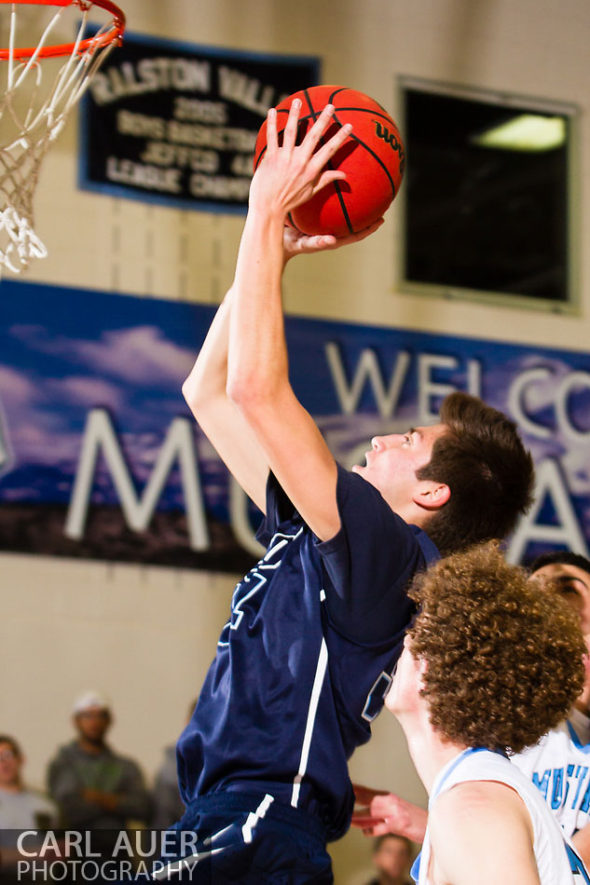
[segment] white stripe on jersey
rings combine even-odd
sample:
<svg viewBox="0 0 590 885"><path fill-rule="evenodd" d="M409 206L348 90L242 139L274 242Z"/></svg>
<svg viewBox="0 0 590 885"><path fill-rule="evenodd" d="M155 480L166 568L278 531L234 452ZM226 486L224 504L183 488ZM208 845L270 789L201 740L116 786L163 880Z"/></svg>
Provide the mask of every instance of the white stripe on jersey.
<svg viewBox="0 0 590 885"><path fill-rule="evenodd" d="M321 644L308 711L304 739L298 773L294 779L291 804L294 808L298 806L301 781L306 771L317 710L328 662L328 650L324 637Z"/></svg>
<svg viewBox="0 0 590 885"><path fill-rule="evenodd" d="M267 793L264 798L257 808L255 812L251 812L248 816L246 823L242 826L242 834L244 843L248 844L252 842L254 829L255 829L259 821L264 818L268 809L274 800L273 796Z"/></svg>

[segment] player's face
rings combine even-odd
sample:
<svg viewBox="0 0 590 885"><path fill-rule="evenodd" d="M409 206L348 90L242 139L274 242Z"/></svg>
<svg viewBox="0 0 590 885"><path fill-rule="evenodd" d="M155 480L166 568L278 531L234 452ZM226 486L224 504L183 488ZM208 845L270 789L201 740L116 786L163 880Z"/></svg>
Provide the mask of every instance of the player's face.
<svg viewBox="0 0 590 885"><path fill-rule="evenodd" d="M411 639L406 635L402 653L397 663L390 688L385 698L385 707L396 716L415 708L421 685L421 671L420 662L411 654Z"/></svg>
<svg viewBox="0 0 590 885"><path fill-rule="evenodd" d="M416 472L430 462L434 442L445 433L446 427L443 423L424 427L410 428L405 434L392 434L374 437L371 441L371 450L366 453L366 465L351 468L380 491L395 511L403 513L404 508L411 502L418 489L420 481L416 478Z"/></svg>
<svg viewBox="0 0 590 885"><path fill-rule="evenodd" d="M9 787L19 783L20 771L22 763L22 759L14 750L10 744L1 741L0 746L0 787Z"/></svg>
<svg viewBox="0 0 590 885"><path fill-rule="evenodd" d="M579 567L566 563L551 563L540 568L531 575L531 580L540 577L550 580L571 606L580 615L582 632L586 635L590 635L590 574Z"/></svg>

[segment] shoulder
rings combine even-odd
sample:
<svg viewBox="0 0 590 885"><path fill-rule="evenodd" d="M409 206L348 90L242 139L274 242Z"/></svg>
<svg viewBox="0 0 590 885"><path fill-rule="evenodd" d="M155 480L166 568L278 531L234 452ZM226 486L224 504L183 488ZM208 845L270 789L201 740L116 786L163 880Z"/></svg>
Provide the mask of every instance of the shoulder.
<svg viewBox="0 0 590 885"><path fill-rule="evenodd" d="M336 490L337 503L341 525L341 534L356 537L374 537L378 539L380 535L394 536L406 539L408 545L418 548L417 536L422 532L415 526L411 526L391 508L379 490L361 476L337 465L338 471Z"/></svg>
<svg viewBox="0 0 590 885"><path fill-rule="evenodd" d="M456 785L436 799L429 818L429 827L433 861L442 881L452 881L460 885L473 882L474 869L478 872L477 880L480 885L496 885L500 881L530 885L539 882L535 853L533 824L526 806L516 791L505 784L491 781L468 781Z"/></svg>
<svg viewBox="0 0 590 885"><path fill-rule="evenodd" d="M400 519L385 500L378 489L360 475L352 471L348 470L341 465L337 463L337 495L343 501L350 496L371 502L385 513L389 513L397 519Z"/></svg>
<svg viewBox="0 0 590 885"><path fill-rule="evenodd" d="M517 791L506 783L495 781L479 781L475 780L458 783L437 798L430 813L429 822L433 838L440 837L445 838L452 830L470 834L475 830L489 833L494 831L503 832L518 824L532 835L532 824L529 813L523 800Z"/></svg>

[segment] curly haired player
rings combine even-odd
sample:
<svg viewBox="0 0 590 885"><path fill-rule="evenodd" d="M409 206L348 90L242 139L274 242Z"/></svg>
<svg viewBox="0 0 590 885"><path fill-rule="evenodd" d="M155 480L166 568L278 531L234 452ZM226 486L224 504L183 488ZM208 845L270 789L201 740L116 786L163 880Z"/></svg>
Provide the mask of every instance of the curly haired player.
<svg viewBox="0 0 590 885"><path fill-rule="evenodd" d="M565 719L533 745L512 756L511 760L537 787L554 816L586 865L590 864L590 662L587 657L585 686ZM353 816L353 825L363 829L367 835L382 835L389 832L406 836L416 842L422 842L427 823L427 811L395 794L355 784L355 796L359 804ZM542 554L529 566L529 581L549 581L578 616L588 646L590 642L590 559L565 549Z"/></svg>
<svg viewBox="0 0 590 885"><path fill-rule="evenodd" d="M442 560L416 579L410 595L421 608L413 626L409 630L386 703L404 729L412 759L429 795L429 818L417 875L419 885L529 885L567 885L590 882L586 870L533 784L510 761L507 754L519 752L563 719L583 685L585 644L577 616L552 587L529 584L524 570L507 564L493 543Z"/></svg>

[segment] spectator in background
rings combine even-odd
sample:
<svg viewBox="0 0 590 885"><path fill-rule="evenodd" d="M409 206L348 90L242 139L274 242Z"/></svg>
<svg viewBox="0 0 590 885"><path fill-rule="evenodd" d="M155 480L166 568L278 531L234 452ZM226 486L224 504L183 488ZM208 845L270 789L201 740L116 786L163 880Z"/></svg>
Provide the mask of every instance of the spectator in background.
<svg viewBox="0 0 590 885"><path fill-rule="evenodd" d="M26 788L23 783L22 770L25 759L18 744L14 738L6 735L0 735L0 830L39 829L47 829L57 825L58 811L54 803L39 793Z"/></svg>
<svg viewBox="0 0 590 885"><path fill-rule="evenodd" d="M409 876L409 872L413 854L412 844L408 838L394 834L386 834L375 839L373 851L373 862L377 872L376 876L369 881L368 885L412 885Z"/></svg>
<svg viewBox="0 0 590 885"><path fill-rule="evenodd" d="M151 800L138 765L132 760L116 754L104 741L113 720L109 702L97 692L89 691L78 698L73 709L73 722L78 735L76 739L60 749L49 767L48 776L49 790L52 797L59 806L64 826L68 828L116 830L125 827L129 821L149 823L151 815Z"/></svg>

